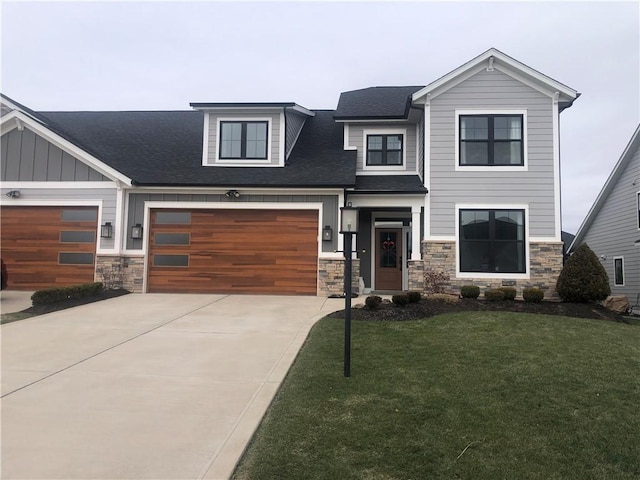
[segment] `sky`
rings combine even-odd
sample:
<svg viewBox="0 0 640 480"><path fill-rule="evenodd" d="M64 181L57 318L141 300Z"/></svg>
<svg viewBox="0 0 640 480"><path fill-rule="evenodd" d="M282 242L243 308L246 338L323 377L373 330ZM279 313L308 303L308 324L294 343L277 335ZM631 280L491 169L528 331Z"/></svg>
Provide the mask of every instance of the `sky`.
<svg viewBox="0 0 640 480"><path fill-rule="evenodd" d="M189 110L189 102L295 102L309 109L335 109L340 92L379 85L427 85L492 47L582 93L573 105L560 115L563 230L575 234L640 121L640 2L534 2L434 2L430 1L390 2L293 1L287 2L110 2L33 2L1 0L0 5L1 31L0 92L36 111L103 110Z"/></svg>

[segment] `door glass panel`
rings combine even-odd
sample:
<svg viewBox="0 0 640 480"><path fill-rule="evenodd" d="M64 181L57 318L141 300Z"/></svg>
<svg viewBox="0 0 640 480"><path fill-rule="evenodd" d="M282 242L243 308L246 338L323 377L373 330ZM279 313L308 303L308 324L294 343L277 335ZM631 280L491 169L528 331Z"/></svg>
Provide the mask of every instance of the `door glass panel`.
<svg viewBox="0 0 640 480"><path fill-rule="evenodd" d="M380 263L380 267L387 268L397 268L397 236L396 232L381 232L379 236Z"/></svg>

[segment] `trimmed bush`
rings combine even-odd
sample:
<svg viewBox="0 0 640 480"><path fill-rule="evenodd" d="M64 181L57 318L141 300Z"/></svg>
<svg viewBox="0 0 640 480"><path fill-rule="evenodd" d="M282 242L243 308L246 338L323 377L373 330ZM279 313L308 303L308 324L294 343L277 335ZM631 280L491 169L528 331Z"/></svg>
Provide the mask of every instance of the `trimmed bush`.
<svg viewBox="0 0 640 480"><path fill-rule="evenodd" d="M410 304L411 303L419 303L422 297L421 293L417 291L410 291L406 293Z"/></svg>
<svg viewBox="0 0 640 480"><path fill-rule="evenodd" d="M408 295L403 293L403 294L392 295L392 302L394 305L401 306L405 306L409 304L409 297Z"/></svg>
<svg viewBox="0 0 640 480"><path fill-rule="evenodd" d="M484 293L484 298L488 301L497 301L504 300L505 296L503 291L500 289L489 289L491 290L486 290Z"/></svg>
<svg viewBox="0 0 640 480"><path fill-rule="evenodd" d="M542 301L544 297L544 292L540 289L536 287L528 287L523 290L523 298L525 302L532 302L536 303Z"/></svg>
<svg viewBox="0 0 640 480"><path fill-rule="evenodd" d="M92 283L45 289L34 292L31 298L33 305L40 305L51 304L72 299L90 297L99 294L103 289L103 282L94 282Z"/></svg>
<svg viewBox="0 0 640 480"><path fill-rule="evenodd" d="M460 294L462 298L468 298L475 299L479 297L480 293L480 289L478 286L472 285L466 285L461 287Z"/></svg>
<svg viewBox="0 0 640 480"><path fill-rule="evenodd" d="M589 248L587 244L581 244L569 258L563 268L557 282L557 290L562 301L580 303L594 303L606 299L611 293L608 276L605 269L593 251Z"/></svg>
<svg viewBox="0 0 640 480"><path fill-rule="evenodd" d="M372 310L377 310L380 306L382 302L382 297L375 295L371 295L366 298L365 303L366 307Z"/></svg>
<svg viewBox="0 0 640 480"><path fill-rule="evenodd" d="M501 288L497 289L502 291L504 295L504 300L507 300L512 301L516 298L517 292L516 288L510 287L499 287Z"/></svg>

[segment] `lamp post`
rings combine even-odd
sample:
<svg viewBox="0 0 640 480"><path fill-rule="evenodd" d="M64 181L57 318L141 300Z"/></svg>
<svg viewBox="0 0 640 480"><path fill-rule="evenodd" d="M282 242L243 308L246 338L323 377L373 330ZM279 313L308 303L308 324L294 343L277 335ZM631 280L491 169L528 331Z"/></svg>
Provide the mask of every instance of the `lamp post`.
<svg viewBox="0 0 640 480"><path fill-rule="evenodd" d="M345 268L344 282L345 300L345 330L344 353L344 377L350 377L351 349L351 310L352 288L352 236L358 232L358 209L354 207L350 203L346 206L341 208L341 228L340 233L344 235L344 246Z"/></svg>

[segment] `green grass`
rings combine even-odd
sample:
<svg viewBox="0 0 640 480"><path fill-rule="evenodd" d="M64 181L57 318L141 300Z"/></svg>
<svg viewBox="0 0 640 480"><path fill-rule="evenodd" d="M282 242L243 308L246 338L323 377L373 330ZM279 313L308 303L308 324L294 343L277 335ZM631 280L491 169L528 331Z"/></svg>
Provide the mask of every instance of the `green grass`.
<svg viewBox="0 0 640 480"><path fill-rule="evenodd" d="M314 328L232 478L237 479L369 479L374 480L403 479L638 479L640 475L640 328L619 323L528 314L472 312L444 315L414 322L354 322L353 327L351 379L342 377L343 321L324 318Z"/></svg>

